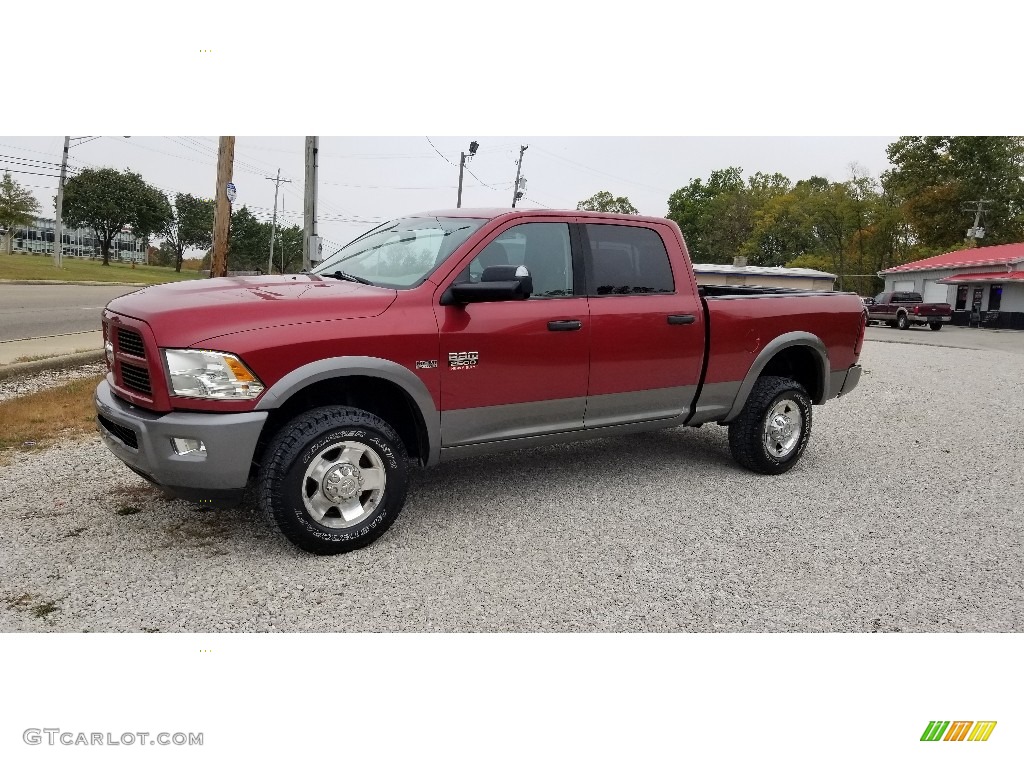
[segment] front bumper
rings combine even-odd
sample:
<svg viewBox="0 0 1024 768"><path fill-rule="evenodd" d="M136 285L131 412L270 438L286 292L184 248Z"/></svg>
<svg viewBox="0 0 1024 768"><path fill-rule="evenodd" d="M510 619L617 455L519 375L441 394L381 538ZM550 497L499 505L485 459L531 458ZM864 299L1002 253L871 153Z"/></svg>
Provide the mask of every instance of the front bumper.
<svg viewBox="0 0 1024 768"><path fill-rule="evenodd" d="M267 417L268 412L234 413L179 413L155 414L133 406L114 396L107 381L98 385L95 395L98 429L107 448L136 472L173 495L193 501L218 504L230 504L239 501L246 486L256 445ZM173 448L171 438L189 438L202 440L207 452L178 455Z"/></svg>

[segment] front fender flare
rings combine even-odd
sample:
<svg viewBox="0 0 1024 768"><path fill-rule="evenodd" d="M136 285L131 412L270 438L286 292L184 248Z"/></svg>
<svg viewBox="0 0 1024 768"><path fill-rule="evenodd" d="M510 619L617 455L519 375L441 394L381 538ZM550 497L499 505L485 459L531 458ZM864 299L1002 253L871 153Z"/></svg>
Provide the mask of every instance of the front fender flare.
<svg viewBox="0 0 1024 768"><path fill-rule="evenodd" d="M440 415L426 385L410 370L390 360L366 356L340 356L312 362L290 372L268 389L263 395L255 410L271 410L281 405L297 392L309 385L327 379L361 376L386 380L398 386L408 395L419 410L427 432L428 450L427 465L434 465L439 461L441 444L440 427Z"/></svg>

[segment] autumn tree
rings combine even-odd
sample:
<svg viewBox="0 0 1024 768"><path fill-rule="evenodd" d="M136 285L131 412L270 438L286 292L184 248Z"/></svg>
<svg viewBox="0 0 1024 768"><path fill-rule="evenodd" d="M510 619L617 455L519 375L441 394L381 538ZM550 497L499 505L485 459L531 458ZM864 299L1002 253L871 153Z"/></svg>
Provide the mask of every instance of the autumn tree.
<svg viewBox="0 0 1024 768"><path fill-rule="evenodd" d="M640 213L626 197L614 197L609 191L599 191L589 198L578 203L577 210L618 213L634 215Z"/></svg>
<svg viewBox="0 0 1024 768"><path fill-rule="evenodd" d="M30 192L12 179L10 172L6 172L0 185L0 225L4 230L4 252L9 255L12 251L12 240L16 230L28 226L33 223L35 216L39 209L39 203Z"/></svg>
<svg viewBox="0 0 1024 768"><path fill-rule="evenodd" d="M120 172L112 168L84 169L66 182L64 193L63 218L68 227L90 227L99 239L104 266L109 265L110 247L115 237L128 226L134 236L143 239L162 231L173 214L168 200L162 192L146 183L139 174L128 171Z"/></svg>
<svg viewBox="0 0 1024 768"><path fill-rule="evenodd" d="M883 184L901 202L917 243L925 254L940 252L963 242L966 231L973 222L971 201L990 200L982 225L986 228L985 245L1024 241L1024 136L903 136L887 147L887 156L893 167L883 175Z"/></svg>

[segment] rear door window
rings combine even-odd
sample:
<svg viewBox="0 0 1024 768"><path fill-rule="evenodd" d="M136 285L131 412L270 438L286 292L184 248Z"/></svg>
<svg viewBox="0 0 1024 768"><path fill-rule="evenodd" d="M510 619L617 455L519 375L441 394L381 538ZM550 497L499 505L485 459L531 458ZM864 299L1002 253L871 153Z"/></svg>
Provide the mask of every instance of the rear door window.
<svg viewBox="0 0 1024 768"><path fill-rule="evenodd" d="M584 239L589 245L587 260L587 291L590 296L661 294L674 294L674 281L667 251L659 234L651 228L623 225L585 224L584 229Z"/></svg>

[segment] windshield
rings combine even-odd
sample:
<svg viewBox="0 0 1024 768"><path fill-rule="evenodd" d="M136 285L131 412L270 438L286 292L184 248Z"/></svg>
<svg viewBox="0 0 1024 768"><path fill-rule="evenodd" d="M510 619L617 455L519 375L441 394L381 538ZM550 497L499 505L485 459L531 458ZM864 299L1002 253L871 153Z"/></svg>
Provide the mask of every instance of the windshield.
<svg viewBox="0 0 1024 768"><path fill-rule="evenodd" d="M401 289L419 285L460 245L484 223L487 219L422 217L401 219L384 224L348 244L329 256L312 271L317 274L371 283L378 286Z"/></svg>

